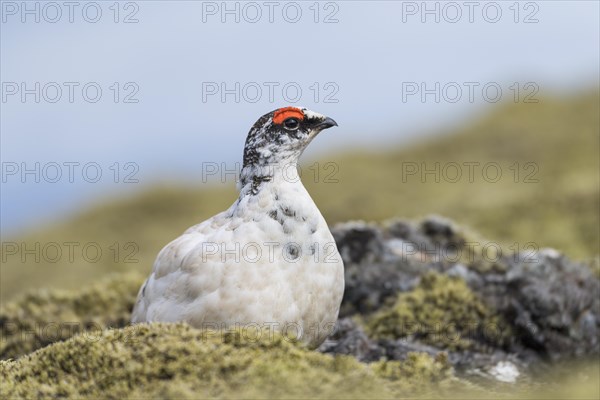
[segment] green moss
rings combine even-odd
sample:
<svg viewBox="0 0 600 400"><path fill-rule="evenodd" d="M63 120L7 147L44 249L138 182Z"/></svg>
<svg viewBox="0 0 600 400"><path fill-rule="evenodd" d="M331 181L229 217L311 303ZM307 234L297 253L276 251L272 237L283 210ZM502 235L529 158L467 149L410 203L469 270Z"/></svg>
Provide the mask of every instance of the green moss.
<svg viewBox="0 0 600 400"><path fill-rule="evenodd" d="M18 360L0 364L0 376L3 396L12 397L157 398L204 398L208 397L279 398L398 398L399 394L394 385L398 379L414 379L429 387L445 375L445 370L435 362L427 363L422 356L414 356L407 366L378 363L373 369L347 356L334 357L303 349L277 334L266 330L255 340L244 339L232 332L225 334L194 329L184 324L143 324L116 330L106 330L94 338L78 335L65 342L57 343ZM418 385L400 386L414 393Z"/></svg>
<svg viewBox="0 0 600 400"><path fill-rule="evenodd" d="M14 361L0 361L0 392L3 398L128 398L132 399L269 398L426 398L529 399L598 398L598 364L569 366L567 375L563 368L531 385L510 387L500 391L491 391L476 387L454 377L452 370L444 353L435 358L419 353L410 353L406 361L378 362L369 365L363 364L348 356L331 356L307 350L266 329L253 341L237 332L200 331L183 324L142 324L119 329L104 330L94 338L82 333L66 341L54 344Z"/></svg>
<svg viewBox="0 0 600 400"><path fill-rule="evenodd" d="M370 366L378 376L389 381L396 392L401 393L419 393L433 395L434 391L438 395L457 389L465 390L466 383L455 378L453 373L453 369L448 360L446 353L440 353L434 358L427 354L414 352L409 353L405 361L381 361L373 363Z"/></svg>
<svg viewBox="0 0 600 400"><path fill-rule="evenodd" d="M86 289L74 292L56 290L32 292L0 308L0 359L15 358L57 341L64 340L80 332L87 331L98 332L107 327L123 327L130 321L130 313L140 286L143 280L138 274L119 274L104 280Z"/></svg>
<svg viewBox="0 0 600 400"><path fill-rule="evenodd" d="M438 347L451 350L468 349L474 345L487 343L502 344L509 335L509 327L497 316L471 291L463 280L429 272L422 277L419 285L411 291L399 294L396 303L392 306L377 313L367 321L367 331L375 338L395 339L413 336L426 343Z"/></svg>

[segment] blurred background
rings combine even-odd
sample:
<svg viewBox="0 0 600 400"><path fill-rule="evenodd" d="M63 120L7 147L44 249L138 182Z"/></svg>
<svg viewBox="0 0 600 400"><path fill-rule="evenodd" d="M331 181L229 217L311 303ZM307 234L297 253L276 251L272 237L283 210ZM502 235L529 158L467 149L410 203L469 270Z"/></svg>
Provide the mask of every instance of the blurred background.
<svg viewBox="0 0 600 400"><path fill-rule="evenodd" d="M186 228L228 207L236 198L235 183L247 131L260 115L286 105L304 106L334 118L340 126L322 134L305 153L301 169L304 182L329 224L356 219L380 221L395 217L416 218L434 213L448 217L511 250L553 247L575 259L590 260L599 255L599 2L591 1L485 2L419 2L359 1L265 3L165 1L47 3L2 1L1 48L1 231L2 237L1 298L3 302L26 290L44 287L69 289L88 284L109 273L136 270L147 274L158 251Z"/></svg>

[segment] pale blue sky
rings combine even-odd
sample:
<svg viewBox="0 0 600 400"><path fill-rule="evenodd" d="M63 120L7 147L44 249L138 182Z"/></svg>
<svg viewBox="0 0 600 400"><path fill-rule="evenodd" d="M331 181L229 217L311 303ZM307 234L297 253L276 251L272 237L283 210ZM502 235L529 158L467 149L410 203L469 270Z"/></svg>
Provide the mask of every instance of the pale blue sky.
<svg viewBox="0 0 600 400"><path fill-rule="evenodd" d="M278 1L270 24L267 6L257 1L263 17L251 24L257 9L239 3L240 23L234 22L235 15L210 14L223 2L163 1L120 2L117 24L113 1L97 3L103 12L97 24L85 21L95 19L95 9L82 2L73 10L73 23L69 22L68 8L61 6L62 17L55 23L46 22L57 17L56 10L39 1L40 23L35 23L33 14L22 15L21 2L2 2L1 47L1 156L5 172L13 166L62 165L63 179L51 184L43 175L39 184L28 174L24 184L18 174L3 177L1 198L2 234L58 218L101 197L138 190L159 180L180 179L200 186L202 162L239 162L247 130L261 114L287 104L280 88L292 81L303 90L298 104L335 118L341 127L318 138L306 154L309 158L358 146L384 147L459 123L489 104L482 98L481 87L491 81L503 89L502 101L512 100L511 83L534 82L542 92L573 92L598 85L599 57L598 1L549 1L527 2L480 2L473 12L473 22L469 22L469 8L457 1L462 17L452 24L457 10L438 2L440 22L435 23L435 14L420 15L421 2L367 1L319 2L318 24L315 20L315 1L297 2L303 14L297 23L286 22L295 16L295 7ZM417 95L402 99L407 82L434 84L458 83L464 90L459 102L435 102L432 94L422 103ZM255 81L264 90L255 103L228 95L223 103L217 95L202 95L207 82L225 83L229 88ZM28 88L55 82L62 88L62 96L55 104L48 101L57 95L51 84L37 104L32 93L22 103L20 93L10 94L24 81ZM104 175L97 184L86 182L81 176L81 165L92 162L100 166ZM113 183L115 161L123 174L134 170L125 163L136 163L138 184ZM84 100L81 88L92 81L102 89L102 96L96 104ZM473 103L468 100L466 82L478 82ZM80 162L74 169L74 183L68 182L66 162ZM123 96L137 88L136 103L123 103ZM273 101L269 100L266 82L276 82ZM67 82L75 82L73 103L69 103ZM325 102L323 96L334 91L337 103ZM256 97L255 84L248 85L249 100ZM114 82L118 82L120 100L114 103ZM325 16L331 14L338 23L323 23ZM491 22L498 7L503 12L496 23ZM122 23L131 13L138 23ZM316 102L314 82L318 82L320 98ZM527 15L538 23L523 23Z"/></svg>

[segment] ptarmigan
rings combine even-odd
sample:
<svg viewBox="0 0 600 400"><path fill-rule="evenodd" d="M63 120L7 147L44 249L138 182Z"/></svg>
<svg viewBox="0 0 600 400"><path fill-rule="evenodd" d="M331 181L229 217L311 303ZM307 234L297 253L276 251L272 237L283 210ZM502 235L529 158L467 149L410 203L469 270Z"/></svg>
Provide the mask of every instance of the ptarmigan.
<svg viewBox="0 0 600 400"><path fill-rule="evenodd" d="M160 321L165 322L184 321L197 328L216 329L272 329L301 340L312 347L318 346L332 331L336 322L344 288L343 263L326 222L300 180L297 168L297 160L309 143L323 130L337 125L334 120L304 108L285 107L263 115L251 128L244 147L243 166L238 184L240 195L229 209L189 229L161 250L154 264L152 273L140 289L132 315L132 323Z"/></svg>

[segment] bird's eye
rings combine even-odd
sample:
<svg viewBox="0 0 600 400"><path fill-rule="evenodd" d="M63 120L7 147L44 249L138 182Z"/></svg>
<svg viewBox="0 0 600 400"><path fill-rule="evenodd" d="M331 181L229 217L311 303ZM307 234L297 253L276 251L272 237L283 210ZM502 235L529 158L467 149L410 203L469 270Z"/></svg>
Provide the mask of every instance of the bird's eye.
<svg viewBox="0 0 600 400"><path fill-rule="evenodd" d="M296 118L287 118L283 123L284 128L291 131L296 130L298 129L299 125L299 120Z"/></svg>

